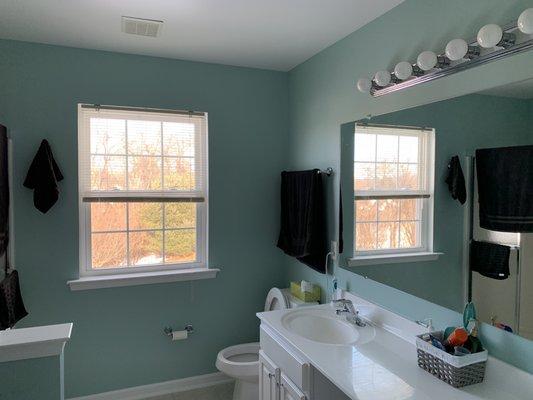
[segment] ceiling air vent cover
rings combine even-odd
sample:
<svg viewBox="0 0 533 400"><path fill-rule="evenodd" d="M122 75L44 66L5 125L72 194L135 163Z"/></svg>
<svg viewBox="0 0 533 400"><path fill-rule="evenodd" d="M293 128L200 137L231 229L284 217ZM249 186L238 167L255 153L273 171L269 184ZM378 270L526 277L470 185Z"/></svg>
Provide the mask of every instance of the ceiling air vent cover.
<svg viewBox="0 0 533 400"><path fill-rule="evenodd" d="M155 20L144 19L132 17L122 16L122 30L124 33L138 35L142 36L155 37L159 36L162 27L163 21Z"/></svg>

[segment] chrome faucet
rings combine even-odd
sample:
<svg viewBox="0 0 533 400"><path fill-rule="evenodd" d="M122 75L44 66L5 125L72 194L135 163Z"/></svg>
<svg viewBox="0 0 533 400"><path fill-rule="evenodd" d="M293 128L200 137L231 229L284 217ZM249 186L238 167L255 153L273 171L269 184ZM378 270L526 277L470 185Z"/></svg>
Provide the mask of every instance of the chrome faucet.
<svg viewBox="0 0 533 400"><path fill-rule="evenodd" d="M337 315L341 315L345 314L348 322L353 324L359 327L365 327L366 323L359 316L359 311L355 309L355 308L351 300L343 299L333 300L332 302L334 306L340 306L343 308L338 308L335 310Z"/></svg>

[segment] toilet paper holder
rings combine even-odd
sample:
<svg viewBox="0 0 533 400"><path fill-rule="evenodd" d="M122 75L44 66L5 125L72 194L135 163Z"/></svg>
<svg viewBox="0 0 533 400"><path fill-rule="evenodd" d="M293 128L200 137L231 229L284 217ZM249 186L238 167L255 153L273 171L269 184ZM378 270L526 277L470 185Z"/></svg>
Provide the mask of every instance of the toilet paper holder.
<svg viewBox="0 0 533 400"><path fill-rule="evenodd" d="M173 328L170 326L166 326L163 330L165 335L172 337L173 332ZM193 325L191 324L187 324L184 329L189 334L193 333L194 331Z"/></svg>

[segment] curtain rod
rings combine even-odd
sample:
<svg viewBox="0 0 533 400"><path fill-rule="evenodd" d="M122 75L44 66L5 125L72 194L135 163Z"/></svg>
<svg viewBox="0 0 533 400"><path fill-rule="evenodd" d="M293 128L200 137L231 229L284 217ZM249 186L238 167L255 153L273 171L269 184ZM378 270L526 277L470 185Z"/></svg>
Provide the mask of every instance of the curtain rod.
<svg viewBox="0 0 533 400"><path fill-rule="evenodd" d="M99 110L101 109L105 110L128 111L139 111L159 113L175 114L193 116L205 116L206 114L205 112L186 110L178 110L160 109L154 108L132 107L126 107L105 105L93 104L82 104L81 106L82 108Z"/></svg>
<svg viewBox="0 0 533 400"><path fill-rule="evenodd" d="M408 126L397 125L385 124L374 124L362 122L357 122L355 126L368 127L382 128L399 129L411 130L430 131L434 129L426 127Z"/></svg>

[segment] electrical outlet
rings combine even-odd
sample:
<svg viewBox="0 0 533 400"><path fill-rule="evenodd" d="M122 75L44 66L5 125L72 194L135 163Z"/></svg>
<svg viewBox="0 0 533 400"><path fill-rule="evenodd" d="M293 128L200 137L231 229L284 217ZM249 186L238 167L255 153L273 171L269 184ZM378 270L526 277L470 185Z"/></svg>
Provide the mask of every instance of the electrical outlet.
<svg viewBox="0 0 533 400"><path fill-rule="evenodd" d="M336 260L338 256L338 242L336 241L331 241L330 246L330 252L332 253L331 258L332 260Z"/></svg>

